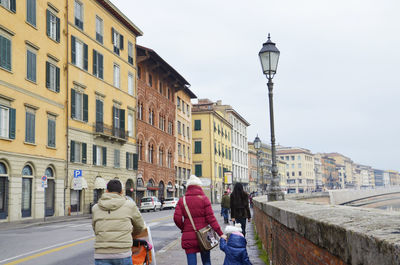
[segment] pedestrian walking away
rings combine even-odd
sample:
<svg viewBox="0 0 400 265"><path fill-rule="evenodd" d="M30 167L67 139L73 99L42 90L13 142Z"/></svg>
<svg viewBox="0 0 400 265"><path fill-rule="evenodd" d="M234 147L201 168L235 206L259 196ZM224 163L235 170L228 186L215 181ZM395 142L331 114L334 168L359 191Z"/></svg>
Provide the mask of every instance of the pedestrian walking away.
<svg viewBox="0 0 400 265"><path fill-rule="evenodd" d="M252 265L249 258L246 248L247 242L242 233L241 225L242 224L238 223L234 226L228 225L225 229L225 233L227 236L227 240L220 238L220 249L225 253L225 257L223 265Z"/></svg>
<svg viewBox="0 0 400 265"><path fill-rule="evenodd" d="M231 195L230 194L230 199L231 217L233 222L235 223L239 223L241 224L242 232L245 237L246 234L246 220L247 218L249 223L251 219L251 214L250 214L248 194L243 190L243 187L241 183L235 183L233 191Z"/></svg>
<svg viewBox="0 0 400 265"><path fill-rule="evenodd" d="M122 195L122 183L118 180L110 180L107 185L107 189L98 202L92 209L92 224L95 235L95 252L94 256L96 265L112 265L116 264L123 265L132 265L132 251L133 237L141 233L145 230L145 226L144 221L135 203Z"/></svg>
<svg viewBox="0 0 400 265"><path fill-rule="evenodd" d="M185 195L186 199L185 200L193 220L195 227L200 230L208 225L210 225L220 237L226 238L223 233L216 219L209 199L205 195L201 186L202 183L200 179L193 175L192 175L188 181L187 186L187 190ZM178 202L174 214L174 221L176 225L182 232L181 246L185 250L187 258L187 265L197 265L197 253L200 252L202 263L204 265L211 265L210 251L201 252L198 243L195 230L192 225L188 215L185 209L182 196Z"/></svg>
<svg viewBox="0 0 400 265"><path fill-rule="evenodd" d="M230 196L228 195L228 191L224 191L224 194L221 201L221 211L224 218L225 225L229 223L229 218L230 200Z"/></svg>

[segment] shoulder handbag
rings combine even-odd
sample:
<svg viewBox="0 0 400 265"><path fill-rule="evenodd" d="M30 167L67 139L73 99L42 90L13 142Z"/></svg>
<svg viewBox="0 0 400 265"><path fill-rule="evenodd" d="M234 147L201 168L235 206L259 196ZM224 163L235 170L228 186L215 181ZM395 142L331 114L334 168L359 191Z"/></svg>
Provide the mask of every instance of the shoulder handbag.
<svg viewBox="0 0 400 265"><path fill-rule="evenodd" d="M219 245L218 236L216 232L215 232L213 228L209 225L199 230L196 228L186 202L185 196L184 195L183 200L184 206L189 218L192 225L196 233L196 237L198 242L199 247L202 252L210 250Z"/></svg>

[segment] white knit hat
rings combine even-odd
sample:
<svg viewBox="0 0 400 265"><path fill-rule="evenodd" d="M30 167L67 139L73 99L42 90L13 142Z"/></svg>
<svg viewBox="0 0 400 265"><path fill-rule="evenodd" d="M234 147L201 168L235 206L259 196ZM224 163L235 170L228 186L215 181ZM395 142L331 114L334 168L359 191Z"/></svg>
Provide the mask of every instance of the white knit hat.
<svg viewBox="0 0 400 265"><path fill-rule="evenodd" d="M226 226L225 231L226 234L234 232L242 232L241 224L240 223L236 223L234 226L230 225Z"/></svg>
<svg viewBox="0 0 400 265"><path fill-rule="evenodd" d="M202 182L199 178L194 175L191 175L187 183L187 186L194 185L202 186Z"/></svg>

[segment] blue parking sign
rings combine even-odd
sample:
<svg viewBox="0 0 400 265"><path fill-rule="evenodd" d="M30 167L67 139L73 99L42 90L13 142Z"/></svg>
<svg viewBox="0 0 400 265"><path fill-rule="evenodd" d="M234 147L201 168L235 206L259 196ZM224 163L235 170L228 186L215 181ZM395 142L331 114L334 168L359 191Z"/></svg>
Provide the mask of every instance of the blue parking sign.
<svg viewBox="0 0 400 265"><path fill-rule="evenodd" d="M82 170L74 170L74 178L77 178L82 177Z"/></svg>

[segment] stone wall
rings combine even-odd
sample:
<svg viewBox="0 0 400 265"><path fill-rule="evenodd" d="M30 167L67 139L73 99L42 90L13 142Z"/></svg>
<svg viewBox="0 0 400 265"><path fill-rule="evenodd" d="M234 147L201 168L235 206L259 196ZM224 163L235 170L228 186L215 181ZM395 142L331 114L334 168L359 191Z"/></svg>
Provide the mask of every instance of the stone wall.
<svg viewBox="0 0 400 265"><path fill-rule="evenodd" d="M325 265L329 264L382 265L400 264L400 213L394 212L387 212L382 210L315 204L298 201L267 202L266 196L254 198L254 219L257 231L270 258L273 265Z"/></svg>

